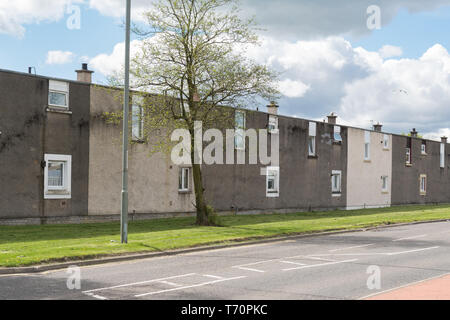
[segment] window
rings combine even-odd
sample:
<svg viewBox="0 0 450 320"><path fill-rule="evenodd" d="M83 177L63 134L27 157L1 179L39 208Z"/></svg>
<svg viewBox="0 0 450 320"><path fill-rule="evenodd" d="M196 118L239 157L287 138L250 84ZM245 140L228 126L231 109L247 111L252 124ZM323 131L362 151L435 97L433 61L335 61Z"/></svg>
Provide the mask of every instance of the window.
<svg viewBox="0 0 450 320"><path fill-rule="evenodd" d="M71 199L71 155L64 155L46 154L44 160L45 160L44 179L44 199Z"/></svg>
<svg viewBox="0 0 450 320"><path fill-rule="evenodd" d="M278 197L279 195L279 167L268 167L266 171L266 196L269 197Z"/></svg>
<svg viewBox="0 0 450 320"><path fill-rule="evenodd" d="M48 102L49 106L54 107L64 108L68 108L69 104L68 102L69 92L69 84L65 82L50 80L49 81L49 89Z"/></svg>
<svg viewBox="0 0 450 320"><path fill-rule="evenodd" d="M421 175L420 176L420 194L422 195L426 195L426 193L427 185L426 187L427 181L427 176L423 174Z"/></svg>
<svg viewBox="0 0 450 320"><path fill-rule="evenodd" d="M445 144L443 143L441 143L440 148L440 167L443 168L445 167Z"/></svg>
<svg viewBox="0 0 450 320"><path fill-rule="evenodd" d="M278 118L276 116L270 115L269 116L268 129L269 133L273 133L274 134L278 133Z"/></svg>
<svg viewBox="0 0 450 320"><path fill-rule="evenodd" d="M384 133L383 140L383 149L388 150L389 148L389 136L385 134Z"/></svg>
<svg viewBox="0 0 450 320"><path fill-rule="evenodd" d="M342 142L341 131L341 127L339 126L334 126L334 141L337 142Z"/></svg>
<svg viewBox="0 0 450 320"><path fill-rule="evenodd" d="M427 154L426 151L426 141L422 141L421 148L421 153L422 155L426 155Z"/></svg>
<svg viewBox="0 0 450 320"><path fill-rule="evenodd" d="M235 149L240 150L245 150L245 112L241 111L236 111L235 116Z"/></svg>
<svg viewBox="0 0 450 320"><path fill-rule="evenodd" d="M406 165L411 165L412 161L411 152L411 138L409 138L407 139L406 152Z"/></svg>
<svg viewBox="0 0 450 320"><path fill-rule="evenodd" d="M189 190L190 186L189 185L190 172L190 168L180 168L179 175L179 191L184 192L190 191Z"/></svg>
<svg viewBox="0 0 450 320"><path fill-rule="evenodd" d="M365 161L369 161L370 159L370 133L369 131L365 131L365 136L364 153L364 159Z"/></svg>
<svg viewBox="0 0 450 320"><path fill-rule="evenodd" d="M136 105L132 105L132 138L134 141L139 140L143 140L144 115L144 111L143 107Z"/></svg>
<svg viewBox="0 0 450 320"><path fill-rule="evenodd" d="M316 130L317 130L315 122L309 122L309 128L308 147L308 155L311 156L315 156L316 154Z"/></svg>
<svg viewBox="0 0 450 320"><path fill-rule="evenodd" d="M382 192L388 192L388 176L382 176Z"/></svg>
<svg viewBox="0 0 450 320"><path fill-rule="evenodd" d="M341 171L335 170L333 170L332 173L331 181L332 191L333 195L340 195L341 193L341 178L342 174Z"/></svg>

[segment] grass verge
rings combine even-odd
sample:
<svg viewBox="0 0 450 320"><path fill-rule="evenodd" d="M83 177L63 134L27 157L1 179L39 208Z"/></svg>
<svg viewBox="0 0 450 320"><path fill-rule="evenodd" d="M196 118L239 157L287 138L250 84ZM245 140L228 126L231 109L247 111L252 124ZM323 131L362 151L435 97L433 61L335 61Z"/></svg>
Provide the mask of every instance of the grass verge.
<svg viewBox="0 0 450 320"><path fill-rule="evenodd" d="M194 225L195 218L177 218L130 222L129 227L129 245L120 245L119 222L73 225L8 226L0 226L0 267L25 266L53 262L74 260L129 253L153 252L204 245L288 235L310 233L334 230L353 229L398 223L450 219L450 205L437 205L432 206L409 206L349 211L313 212L301 213L219 217L223 227L200 227Z"/></svg>

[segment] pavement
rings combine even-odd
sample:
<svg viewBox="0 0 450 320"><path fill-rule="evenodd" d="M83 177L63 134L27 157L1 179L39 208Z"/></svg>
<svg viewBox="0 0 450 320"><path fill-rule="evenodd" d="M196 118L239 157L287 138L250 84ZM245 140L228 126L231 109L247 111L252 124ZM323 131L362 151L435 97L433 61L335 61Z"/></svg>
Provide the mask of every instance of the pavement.
<svg viewBox="0 0 450 320"><path fill-rule="evenodd" d="M111 300L117 299L156 300L253 300L372 299L450 299L450 221L424 224L405 225L368 231L316 236L244 246L202 251L130 261L72 268L38 273L0 276L0 299L74 299Z"/></svg>

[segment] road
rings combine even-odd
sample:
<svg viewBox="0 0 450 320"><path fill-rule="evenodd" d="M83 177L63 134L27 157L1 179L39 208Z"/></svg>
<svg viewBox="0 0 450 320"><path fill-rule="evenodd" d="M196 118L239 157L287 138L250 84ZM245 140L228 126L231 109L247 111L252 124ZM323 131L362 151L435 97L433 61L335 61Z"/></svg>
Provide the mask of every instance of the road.
<svg viewBox="0 0 450 320"><path fill-rule="evenodd" d="M147 259L85 267L80 268L80 289L69 289L67 285L69 274L67 269L37 274L0 276L0 299L146 299L193 300L202 299L250 300L281 299L361 299L419 282L450 274L450 222L439 222L386 228L368 231L308 237L276 242Z"/></svg>

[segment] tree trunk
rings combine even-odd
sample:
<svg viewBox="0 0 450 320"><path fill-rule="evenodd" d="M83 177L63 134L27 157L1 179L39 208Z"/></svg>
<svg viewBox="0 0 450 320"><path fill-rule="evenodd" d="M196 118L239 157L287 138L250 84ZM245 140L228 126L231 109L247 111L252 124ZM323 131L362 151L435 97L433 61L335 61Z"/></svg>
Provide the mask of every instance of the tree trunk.
<svg viewBox="0 0 450 320"><path fill-rule="evenodd" d="M201 168L199 164L193 164L193 176L195 192L196 206L196 223L199 225L205 226L209 225L209 221L207 207L204 198L204 193Z"/></svg>

